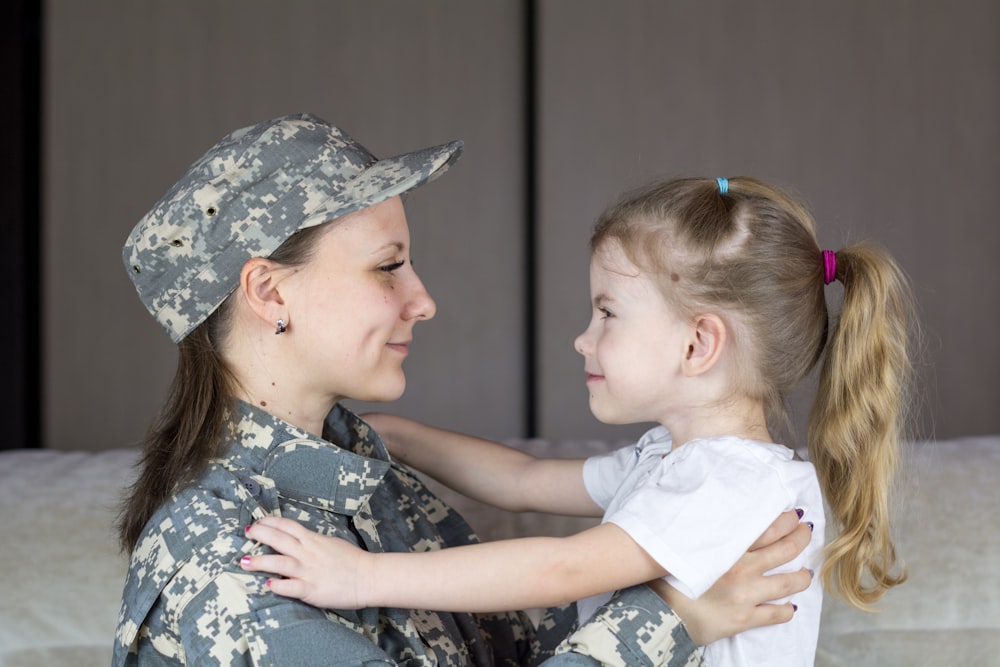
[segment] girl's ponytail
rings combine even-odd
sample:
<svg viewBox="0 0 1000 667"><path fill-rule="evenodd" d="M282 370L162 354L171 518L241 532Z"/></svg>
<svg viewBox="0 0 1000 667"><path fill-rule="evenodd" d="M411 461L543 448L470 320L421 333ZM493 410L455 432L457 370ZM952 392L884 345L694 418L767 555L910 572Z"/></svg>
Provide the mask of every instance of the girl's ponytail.
<svg viewBox="0 0 1000 667"><path fill-rule="evenodd" d="M900 455L900 448L910 404L909 392L913 370L911 352L915 322L913 300L906 276L888 254L870 245L853 245L834 254L825 253L820 263L828 278L836 277L845 287L840 321L832 325L819 381L819 390L809 421L809 450L838 534L828 546L822 572L825 588L838 591L851 604L864 610L881 598L888 589L906 580L906 569L898 568L889 525L889 498Z"/></svg>

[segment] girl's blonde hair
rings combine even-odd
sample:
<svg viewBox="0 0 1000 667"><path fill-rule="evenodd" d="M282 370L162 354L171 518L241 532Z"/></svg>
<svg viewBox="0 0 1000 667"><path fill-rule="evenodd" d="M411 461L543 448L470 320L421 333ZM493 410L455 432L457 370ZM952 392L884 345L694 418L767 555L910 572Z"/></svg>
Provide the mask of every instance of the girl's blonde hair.
<svg viewBox="0 0 1000 667"><path fill-rule="evenodd" d="M831 321L827 311L823 256L817 242L815 224L805 207L781 190L756 179L736 178L721 182L716 179L681 179L653 185L631 193L602 213L591 241L592 252L609 242L618 243L632 263L653 276L671 305L686 317L710 310L723 317L733 334L736 371L734 391L762 403L771 429L788 424L786 405L788 394L822 360L818 391L809 420L809 451L838 534L827 547L821 573L825 585L857 608L867 609L907 576L898 564L890 532L889 497L897 466L912 384L911 342L915 324L912 296L905 275L888 254L868 244L852 245L837 252L835 276L843 285L844 297L839 321Z"/></svg>

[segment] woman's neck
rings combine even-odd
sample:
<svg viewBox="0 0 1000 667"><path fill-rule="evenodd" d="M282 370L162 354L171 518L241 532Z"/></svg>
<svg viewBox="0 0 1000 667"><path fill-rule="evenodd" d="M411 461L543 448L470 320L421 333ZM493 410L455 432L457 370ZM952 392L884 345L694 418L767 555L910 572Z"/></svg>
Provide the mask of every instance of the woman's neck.
<svg viewBox="0 0 1000 667"><path fill-rule="evenodd" d="M321 437L326 416L340 398L333 396L318 396L305 392L294 380L282 376L284 365L277 363L271 364L261 363L260 357L250 357L249 361L234 354L226 363L232 369L236 382L235 397L317 437Z"/></svg>
<svg viewBox="0 0 1000 667"><path fill-rule="evenodd" d="M270 414L276 418L289 423L317 437L322 437L325 419L334 404L325 402L311 410L302 410L304 403L291 400L280 392L254 391L241 384L237 392L237 397L249 404Z"/></svg>

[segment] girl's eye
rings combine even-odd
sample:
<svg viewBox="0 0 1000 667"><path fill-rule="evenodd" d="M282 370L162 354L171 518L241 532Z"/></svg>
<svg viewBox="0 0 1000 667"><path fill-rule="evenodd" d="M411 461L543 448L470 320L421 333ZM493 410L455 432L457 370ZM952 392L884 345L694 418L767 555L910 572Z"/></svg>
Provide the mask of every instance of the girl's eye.
<svg viewBox="0 0 1000 667"><path fill-rule="evenodd" d="M607 319L613 317L613 313L606 308L605 307L602 307L598 308L599 312L603 315L601 319Z"/></svg>
<svg viewBox="0 0 1000 667"><path fill-rule="evenodd" d="M390 264L379 267L379 270L388 273L392 273L402 267L406 262L402 260Z"/></svg>

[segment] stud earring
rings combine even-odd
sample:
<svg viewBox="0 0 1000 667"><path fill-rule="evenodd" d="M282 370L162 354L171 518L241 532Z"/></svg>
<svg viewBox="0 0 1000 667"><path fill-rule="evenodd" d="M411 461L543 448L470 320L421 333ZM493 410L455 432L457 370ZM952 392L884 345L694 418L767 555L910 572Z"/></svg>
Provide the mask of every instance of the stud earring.
<svg viewBox="0 0 1000 667"><path fill-rule="evenodd" d="M284 319L278 319L276 322L276 327L275 334L279 335L287 331L287 327L286 323Z"/></svg>

